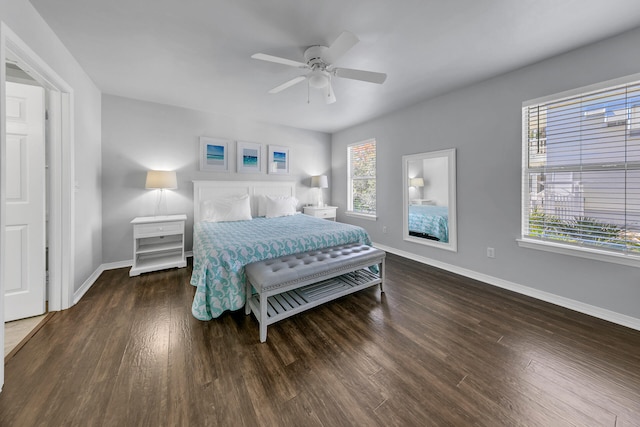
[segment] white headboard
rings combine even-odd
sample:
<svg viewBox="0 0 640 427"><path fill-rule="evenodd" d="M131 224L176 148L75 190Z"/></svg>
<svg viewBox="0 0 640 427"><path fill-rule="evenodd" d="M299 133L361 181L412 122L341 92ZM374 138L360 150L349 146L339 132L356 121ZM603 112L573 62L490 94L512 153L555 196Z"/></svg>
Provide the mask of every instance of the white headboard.
<svg viewBox="0 0 640 427"><path fill-rule="evenodd" d="M252 216L257 216L258 212L258 196L262 195L285 196L295 196L295 182L285 181L216 181L194 180L194 224L201 220L200 212L203 201L212 200L233 196L238 196L248 194L250 197Z"/></svg>

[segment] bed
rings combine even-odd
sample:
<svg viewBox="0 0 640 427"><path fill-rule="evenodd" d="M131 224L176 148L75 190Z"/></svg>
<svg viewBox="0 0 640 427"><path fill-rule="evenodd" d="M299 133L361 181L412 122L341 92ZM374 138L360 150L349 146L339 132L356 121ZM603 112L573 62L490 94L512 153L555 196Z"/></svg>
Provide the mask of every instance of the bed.
<svg viewBox="0 0 640 427"><path fill-rule="evenodd" d="M409 234L414 236L427 238L445 243L449 242L448 213L448 207L444 206L422 205L409 205L409 213L408 224Z"/></svg>
<svg viewBox="0 0 640 427"><path fill-rule="evenodd" d="M245 265L257 261L349 243L371 244L369 235L363 228L299 214L271 218L259 217L258 200L264 196L295 197L295 182L266 182L194 181L194 220L192 285L196 287L192 308L192 315L200 320L212 320L228 310L237 310L243 307L246 299L246 278L244 270ZM248 195L251 203L251 220L227 222L206 222L206 206L209 201Z"/></svg>

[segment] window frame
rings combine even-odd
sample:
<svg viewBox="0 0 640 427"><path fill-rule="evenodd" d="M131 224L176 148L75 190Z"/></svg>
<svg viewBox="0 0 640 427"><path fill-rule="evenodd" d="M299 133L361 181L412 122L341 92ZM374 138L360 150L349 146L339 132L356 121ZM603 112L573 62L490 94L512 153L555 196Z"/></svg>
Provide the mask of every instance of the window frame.
<svg viewBox="0 0 640 427"><path fill-rule="evenodd" d="M347 145L347 208L345 214L348 216L356 217L371 220L377 220L377 168L378 164L377 159L377 142L375 138L370 138L365 140L353 143ZM352 174L351 149L356 146L366 145L372 143L375 145L375 174L373 177L369 176L358 177L357 180L363 180L372 179L376 180L376 187L375 191L376 195L376 204L374 213L367 212L355 211L353 205L354 198L353 189L353 184L354 178Z"/></svg>
<svg viewBox="0 0 640 427"><path fill-rule="evenodd" d="M570 90L523 102L522 107L522 138L521 153L522 157L521 174L521 227L520 238L516 238L517 244L521 247L613 263L636 267L640 267L640 255L627 252L608 250L590 246L581 246L558 240L547 240L534 238L526 234L529 228L529 184L528 175L531 171L529 167L529 144L528 135L529 131L526 110L535 105L547 104L567 99L574 98L594 92L614 89L618 87L627 86L640 83L640 73L631 75L594 84L577 88Z"/></svg>

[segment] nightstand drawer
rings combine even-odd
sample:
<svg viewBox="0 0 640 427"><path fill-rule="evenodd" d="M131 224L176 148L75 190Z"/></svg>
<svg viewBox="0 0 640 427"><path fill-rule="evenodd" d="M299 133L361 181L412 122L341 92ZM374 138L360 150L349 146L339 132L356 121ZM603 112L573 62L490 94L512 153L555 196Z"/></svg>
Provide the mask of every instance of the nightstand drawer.
<svg viewBox="0 0 640 427"><path fill-rule="evenodd" d="M436 203L431 200L427 199L414 199L410 200L410 202L411 205L433 205Z"/></svg>
<svg viewBox="0 0 640 427"><path fill-rule="evenodd" d="M335 210L333 209L319 209L315 211L315 216L322 218L333 217L335 216Z"/></svg>
<svg viewBox="0 0 640 427"><path fill-rule="evenodd" d="M303 208L304 214L324 219L330 219L334 221L336 220L337 207L333 206L318 207L316 206L306 206Z"/></svg>
<svg viewBox="0 0 640 427"><path fill-rule="evenodd" d="M161 235L182 234L184 229L184 224L182 221L174 222L163 222L148 224L140 224L134 226L134 237L156 236Z"/></svg>

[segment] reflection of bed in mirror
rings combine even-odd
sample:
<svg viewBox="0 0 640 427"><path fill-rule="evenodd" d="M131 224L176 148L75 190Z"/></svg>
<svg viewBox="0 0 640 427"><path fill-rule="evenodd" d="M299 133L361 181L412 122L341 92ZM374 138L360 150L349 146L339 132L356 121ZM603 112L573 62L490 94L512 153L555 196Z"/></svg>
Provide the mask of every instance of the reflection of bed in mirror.
<svg viewBox="0 0 640 427"><path fill-rule="evenodd" d="M436 151L406 155L402 155L403 181L403 239L406 241L453 251L457 251L456 202L456 159L455 148Z"/></svg>
<svg viewBox="0 0 640 427"><path fill-rule="evenodd" d="M418 237L448 243L449 238L448 215L448 206L417 205L411 204L409 206L408 227L410 236Z"/></svg>

